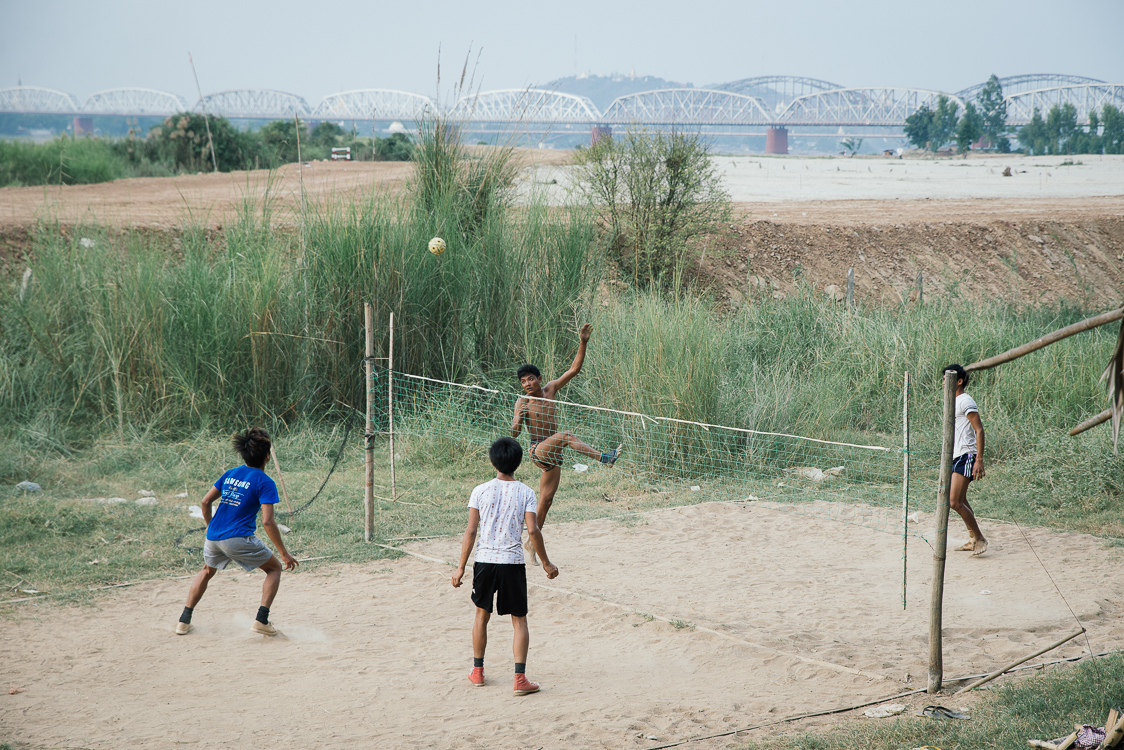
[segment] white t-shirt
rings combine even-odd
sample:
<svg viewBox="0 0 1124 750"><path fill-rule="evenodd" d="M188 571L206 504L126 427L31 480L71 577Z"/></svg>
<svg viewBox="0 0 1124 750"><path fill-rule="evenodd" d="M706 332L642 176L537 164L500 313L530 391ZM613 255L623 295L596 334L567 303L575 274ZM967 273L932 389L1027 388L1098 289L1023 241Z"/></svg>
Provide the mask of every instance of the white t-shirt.
<svg viewBox="0 0 1124 750"><path fill-rule="evenodd" d="M976 431L967 417L968 413L979 412L978 406L972 397L966 393L962 393L955 399L955 425L954 429L955 441L953 455L954 459L968 453L976 454Z"/></svg>
<svg viewBox="0 0 1124 750"><path fill-rule="evenodd" d="M474 560L478 562L505 564L524 564L525 560L521 542L526 512L537 512L535 492L529 487L518 481L502 481L497 478L478 486L472 492L468 507L478 509L480 517L479 533Z"/></svg>

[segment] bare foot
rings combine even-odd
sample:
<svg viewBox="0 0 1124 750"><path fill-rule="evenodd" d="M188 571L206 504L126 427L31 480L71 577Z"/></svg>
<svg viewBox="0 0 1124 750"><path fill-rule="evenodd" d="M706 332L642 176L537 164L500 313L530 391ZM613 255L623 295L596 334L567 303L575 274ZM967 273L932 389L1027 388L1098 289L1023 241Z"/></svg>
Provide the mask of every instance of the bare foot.
<svg viewBox="0 0 1124 750"><path fill-rule="evenodd" d="M988 545L987 539L981 538L974 542L973 556L979 556L986 552Z"/></svg>
<svg viewBox="0 0 1124 750"><path fill-rule="evenodd" d="M537 566L538 564L536 553L529 538L523 545L526 553L526 563L531 566Z"/></svg>
<svg viewBox="0 0 1124 750"><path fill-rule="evenodd" d="M954 551L964 551L973 552L975 549L975 540L970 540L958 547L956 547Z"/></svg>

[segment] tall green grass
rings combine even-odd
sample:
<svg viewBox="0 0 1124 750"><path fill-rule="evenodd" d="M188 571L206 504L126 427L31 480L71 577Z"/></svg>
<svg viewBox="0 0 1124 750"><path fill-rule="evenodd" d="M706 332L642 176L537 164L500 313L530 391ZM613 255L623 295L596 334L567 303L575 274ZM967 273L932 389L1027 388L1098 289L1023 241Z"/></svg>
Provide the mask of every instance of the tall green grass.
<svg viewBox="0 0 1124 750"><path fill-rule="evenodd" d="M453 149L437 164L422 162L406 196L373 195L358 203L309 205L296 233L274 229L270 202L243 205L240 217L215 240L200 230L186 231L177 248L143 235L121 235L89 226L67 234L47 224L37 230L29 278L14 277L0 300L0 413L0 422L52 445L64 445L78 434L96 435L137 425L177 435L210 425L254 422L278 425L337 416L333 409L364 404L362 303L375 304L377 357L389 355L389 313L395 312L395 366L402 371L457 380L484 380L493 371L546 352L548 361L559 360L574 350L572 331L590 304L601 273L600 251L591 218L581 210L549 210L542 202L514 210L507 195L513 170L508 149L481 156ZM427 242L436 234L445 237L449 249L439 257L427 252ZM435 192L423 185L439 167L447 186Z"/></svg>

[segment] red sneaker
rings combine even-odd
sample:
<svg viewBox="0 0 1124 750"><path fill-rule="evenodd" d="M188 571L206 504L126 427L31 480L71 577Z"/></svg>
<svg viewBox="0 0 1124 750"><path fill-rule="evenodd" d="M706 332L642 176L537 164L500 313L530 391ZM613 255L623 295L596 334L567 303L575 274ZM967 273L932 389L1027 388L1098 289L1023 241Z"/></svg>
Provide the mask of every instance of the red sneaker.
<svg viewBox="0 0 1124 750"><path fill-rule="evenodd" d="M485 683L484 671L483 667L474 667L468 677L473 686L478 687L483 687Z"/></svg>
<svg viewBox="0 0 1124 750"><path fill-rule="evenodd" d="M540 685L529 681L523 673L516 673L514 681L514 694L520 696L538 692L540 689Z"/></svg>

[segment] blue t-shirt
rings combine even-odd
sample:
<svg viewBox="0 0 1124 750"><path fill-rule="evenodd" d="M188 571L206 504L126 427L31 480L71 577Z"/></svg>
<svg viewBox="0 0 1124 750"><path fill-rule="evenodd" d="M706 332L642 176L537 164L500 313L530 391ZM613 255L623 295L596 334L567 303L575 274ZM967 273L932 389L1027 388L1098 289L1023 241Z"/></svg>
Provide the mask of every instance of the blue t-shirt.
<svg viewBox="0 0 1124 750"><path fill-rule="evenodd" d="M213 541L253 535L256 529L256 516L262 504L274 504L278 502L277 488L273 480L263 470L243 465L228 471L213 485L221 494L217 507L207 528L206 539Z"/></svg>

